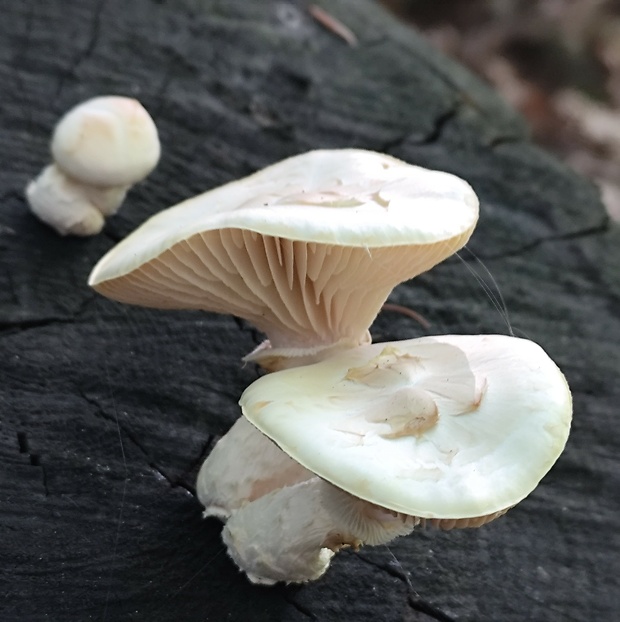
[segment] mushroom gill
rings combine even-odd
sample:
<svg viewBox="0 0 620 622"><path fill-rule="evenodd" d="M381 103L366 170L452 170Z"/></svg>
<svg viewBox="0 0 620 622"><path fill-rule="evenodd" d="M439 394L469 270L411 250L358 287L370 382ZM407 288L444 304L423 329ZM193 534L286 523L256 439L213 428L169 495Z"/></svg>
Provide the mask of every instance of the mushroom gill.
<svg viewBox="0 0 620 622"><path fill-rule="evenodd" d="M175 244L156 257L127 273L93 285L99 293L121 302L164 309L204 309L243 317L269 336L272 348L304 348L347 340L356 346L363 342L365 333L394 286L427 270L462 246L469 233L443 241L413 247L406 245L372 248L298 241L239 229L217 229L196 234Z"/></svg>

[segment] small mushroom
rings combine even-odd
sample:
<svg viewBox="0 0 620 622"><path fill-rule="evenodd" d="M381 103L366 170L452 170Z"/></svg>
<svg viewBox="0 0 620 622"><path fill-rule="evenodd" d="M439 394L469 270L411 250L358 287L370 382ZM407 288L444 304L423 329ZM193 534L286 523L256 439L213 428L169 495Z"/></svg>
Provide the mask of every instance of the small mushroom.
<svg viewBox="0 0 620 622"><path fill-rule="evenodd" d="M541 347L530 341L498 335L432 337L354 348L309 366L281 371L260 378L245 391L240 401L244 417L314 476L276 489L233 510L222 534L233 561L256 583L301 582L318 578L327 568L333 553L342 547L379 544L412 531L418 523L429 521L442 528L477 527L499 516L527 496L556 461L568 439L572 410L571 395L563 375ZM231 446L220 469L234 472L245 457ZM249 455L251 466L262 467Z"/></svg>
<svg viewBox="0 0 620 622"><path fill-rule="evenodd" d="M284 160L248 177L204 193L154 216L102 258L91 274L89 282L99 293L123 302L159 308L198 309L232 314L247 319L267 335L268 340L249 357L270 370L314 361L335 349L369 343L368 329L394 285L426 271L466 244L478 219L478 201L470 185L455 176L410 165L389 156L363 150L347 149L314 151Z"/></svg>
<svg viewBox="0 0 620 622"><path fill-rule="evenodd" d="M151 117L137 100L124 97L106 96L88 100L71 109L57 124L52 139L51 148L53 163L45 168L39 176L27 186L26 193L32 212L62 235L70 234L84 236L93 235L100 232L104 224L104 219L117 211L130 187L147 176L157 164L161 152L157 130Z"/></svg>

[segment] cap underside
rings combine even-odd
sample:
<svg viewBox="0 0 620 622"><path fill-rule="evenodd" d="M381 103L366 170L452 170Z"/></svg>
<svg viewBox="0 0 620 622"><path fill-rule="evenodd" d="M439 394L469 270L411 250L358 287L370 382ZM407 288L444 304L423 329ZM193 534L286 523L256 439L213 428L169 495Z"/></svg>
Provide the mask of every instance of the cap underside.
<svg viewBox="0 0 620 622"><path fill-rule="evenodd" d="M403 246L371 249L299 242L236 229L225 229L196 235L175 245L154 259L125 275L96 284L95 289L110 298L123 302L150 307L176 309L200 309L233 314L246 319L269 335L274 347L283 344L287 346L326 343L349 337L356 338L368 328L394 286L429 269L462 246L465 236L414 248Z"/></svg>
<svg viewBox="0 0 620 622"><path fill-rule="evenodd" d="M247 178L210 191L155 216L108 253L94 269L88 282L100 293L123 302L159 308L191 308L231 313L245 318L270 335L273 347L334 342L334 338L356 338L368 328L393 286L426 271L462 247L470 237L478 216L477 200L469 185L452 175L422 169L381 154L356 150L315 151L285 160Z"/></svg>

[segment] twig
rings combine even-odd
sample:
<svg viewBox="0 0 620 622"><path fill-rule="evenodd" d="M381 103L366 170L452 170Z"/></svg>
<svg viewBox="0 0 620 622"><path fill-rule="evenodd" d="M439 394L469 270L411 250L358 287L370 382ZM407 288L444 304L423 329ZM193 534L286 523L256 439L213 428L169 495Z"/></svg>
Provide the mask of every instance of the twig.
<svg viewBox="0 0 620 622"><path fill-rule="evenodd" d="M400 313L409 317L416 321L426 329L428 329L431 327L431 323L427 320L419 313L407 307L400 305L392 303L384 303L382 307L382 311L390 311Z"/></svg>
<svg viewBox="0 0 620 622"><path fill-rule="evenodd" d="M358 40L355 34L350 29L319 6L313 4L308 7L309 14L320 24L325 28L345 41L350 46L355 48L358 44Z"/></svg>

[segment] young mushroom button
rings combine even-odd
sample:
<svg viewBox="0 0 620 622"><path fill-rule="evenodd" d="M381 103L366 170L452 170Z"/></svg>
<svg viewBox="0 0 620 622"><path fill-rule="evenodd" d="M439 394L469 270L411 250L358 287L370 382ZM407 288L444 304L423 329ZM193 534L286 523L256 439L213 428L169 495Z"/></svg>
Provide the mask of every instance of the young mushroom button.
<svg viewBox="0 0 620 622"><path fill-rule="evenodd" d="M248 357L270 370L312 362L333 350L369 342L368 329L394 286L429 269L466 244L478 219L478 201L469 184L452 175L413 166L386 155L357 149L314 151L284 160L248 177L204 193L156 215L106 255L93 270L89 283L100 293L123 302L161 308L187 308L229 313L247 319L267 335L268 340Z"/></svg>
<svg viewBox="0 0 620 622"><path fill-rule="evenodd" d="M160 145L156 127L150 116L138 101L126 97L104 96L86 101L69 111L56 126L51 143L53 162L25 190L31 209L35 215L62 235L70 234L87 236L99 233L104 226L104 219L117 211L130 187L147 176L157 164L160 154Z"/></svg>
<svg viewBox="0 0 620 622"><path fill-rule="evenodd" d="M222 533L232 559L257 583L298 582L315 579L325 571L334 552L342 547L384 543L411 531L418 523L429 520L442 528L477 527L501 515L530 493L559 457L568 437L572 411L571 396L562 373L541 348L530 341L498 335L433 337L354 348L309 366L281 371L258 379L244 393L240 402L245 417L289 456L316 476L275 490L233 512ZM231 453L230 470L238 457Z"/></svg>

